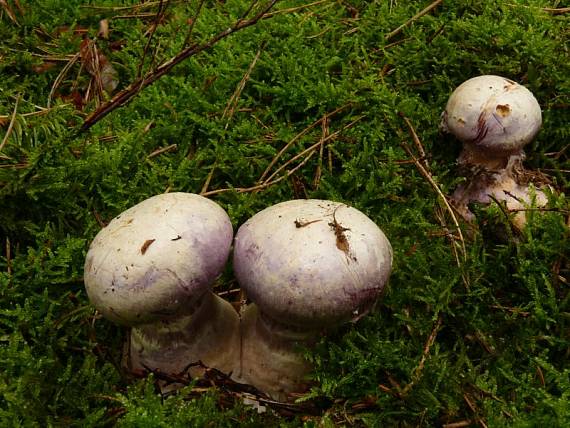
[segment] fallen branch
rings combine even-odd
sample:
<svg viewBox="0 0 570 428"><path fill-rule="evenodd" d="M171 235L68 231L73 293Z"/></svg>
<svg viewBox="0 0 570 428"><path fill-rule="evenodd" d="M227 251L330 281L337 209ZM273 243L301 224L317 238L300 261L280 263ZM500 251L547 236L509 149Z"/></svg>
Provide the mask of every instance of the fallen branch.
<svg viewBox="0 0 570 428"><path fill-rule="evenodd" d="M269 10L276 4L278 0L270 0L257 15L250 19L240 19L234 23L231 27L217 34L203 44L190 46L184 49L172 58L161 64L155 69L149 72L144 76L137 79L126 88L119 92L109 101L104 103L86 118L79 131L85 131L89 129L99 121L118 108L126 104L143 89L150 85L170 71L175 66L179 64L186 59L212 47L220 41L225 38L236 32L253 25L266 16Z"/></svg>

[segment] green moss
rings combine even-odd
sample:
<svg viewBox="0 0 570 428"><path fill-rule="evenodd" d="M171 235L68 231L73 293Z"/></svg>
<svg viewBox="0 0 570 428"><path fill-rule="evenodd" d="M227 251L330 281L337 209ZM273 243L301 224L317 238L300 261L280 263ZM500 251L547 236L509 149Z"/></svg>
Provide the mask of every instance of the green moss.
<svg viewBox="0 0 570 428"><path fill-rule="evenodd" d="M75 64L56 90L50 113L29 116L44 105L66 61L78 51L83 35L95 37L101 18L110 19L110 38L97 43L118 72L121 89L137 78L152 19L116 18L133 10L90 9L94 2L52 0L20 1L24 9L17 27L4 12L0 20L0 106L2 139L18 98L17 118L0 156L0 426L326 426L343 425L398 426L436 426L462 421L491 426L565 426L570 418L570 353L570 295L568 285L568 149L569 61L567 41L568 14L554 14L541 8L557 6L541 1L446 1L388 40L385 36L429 4L425 2L333 0L264 20L185 62L83 134L77 132L86 114L97 106L92 99L80 111L68 96L84 96L90 77ZM387 293L374 312L357 323L339 327L306 354L313 363L315 383L299 413L272 412L259 415L223 390L213 388L199 395L191 386L170 398L158 395L152 378L133 382L123 377L119 366L124 331L101 318L89 304L82 283L83 261L88 245L103 223L147 197L166 191L200 192L207 181L209 190L255 186L266 167L286 143L325 115L344 105L343 109L330 117L324 132L320 123L309 130L279 159L272 171L327 135L338 134L289 178L258 192L229 191L211 196L229 212L235 227L266 206L298 196L341 200L366 212L385 232L394 246L394 270ZM446 232L455 230L435 190L416 169L400 143L414 147L401 113L411 121L426 151L428 168L444 193L450 194L459 182L455 162L460 147L454 139L438 134L439 116L451 91L462 81L479 74L499 74L521 82L534 92L543 109L544 127L527 151L527 166L547 172L553 183L552 211L532 215L524 234L517 236L500 208L476 208L478 229L463 225L466 253L464 262L458 240L451 244ZM151 44L158 63L176 54L182 47L198 1L171 2ZM249 3L243 0L207 2L194 28L193 42L204 41L239 18ZM223 112L259 49L260 55L231 114ZM229 267L217 284L220 292L235 287ZM96 6L135 6L135 1L100 0ZM301 6L303 1L281 1L277 10ZM435 336L428 352L423 351L431 333ZM142 71L153 65L148 53ZM155 151L175 145L157 156Z"/></svg>

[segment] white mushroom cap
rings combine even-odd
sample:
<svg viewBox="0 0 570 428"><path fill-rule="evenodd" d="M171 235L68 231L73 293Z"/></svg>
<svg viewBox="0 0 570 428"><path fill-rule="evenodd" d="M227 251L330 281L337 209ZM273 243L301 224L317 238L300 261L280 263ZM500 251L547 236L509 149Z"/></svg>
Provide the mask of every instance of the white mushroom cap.
<svg viewBox="0 0 570 428"><path fill-rule="evenodd" d="M491 75L484 75L469 79L456 88L450 97L443 114L441 127L445 131L450 132L463 142L494 151L514 152L519 150L533 139L539 131L542 122L541 109L535 97L527 88L503 77Z"/></svg>
<svg viewBox="0 0 570 428"><path fill-rule="evenodd" d="M168 193L152 197L130 208L118 216L99 232L91 244L86 257L84 279L87 292L92 304L107 318L120 324L137 325L188 312L210 287L215 279L222 271L228 257L233 235L232 225L226 212L215 203L201 196L187 193Z"/></svg>
<svg viewBox="0 0 570 428"><path fill-rule="evenodd" d="M388 239L373 221L356 209L340 203L322 200L292 200L275 205L258 213L241 226L235 238L233 264L236 278L247 294L268 317L285 324L322 326L327 323L359 318L369 310L384 287L390 274L392 262L392 250Z"/></svg>

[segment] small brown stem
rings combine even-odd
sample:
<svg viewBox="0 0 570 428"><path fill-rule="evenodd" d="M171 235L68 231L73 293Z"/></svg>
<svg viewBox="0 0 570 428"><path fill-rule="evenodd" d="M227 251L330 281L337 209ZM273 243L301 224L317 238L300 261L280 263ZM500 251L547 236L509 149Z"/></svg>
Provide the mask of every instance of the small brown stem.
<svg viewBox="0 0 570 428"><path fill-rule="evenodd" d="M258 183L262 183L267 175L271 169L275 164L280 157L297 141L308 132L322 122L351 105L352 104L348 103L332 111L327 113L322 117L308 126L296 135L277 153L267 167L258 180Z"/></svg>
<svg viewBox="0 0 570 428"><path fill-rule="evenodd" d="M450 205L447 199L431 175L420 162L413 154L407 144L403 143L402 145L408 154L414 161L414 163L419 171L427 180L431 185L440 197L444 204L452 219L457 230L458 234L460 238L463 260L466 261L467 259L467 253L464 238L458 221L454 211Z"/></svg>
<svg viewBox="0 0 570 428"><path fill-rule="evenodd" d="M406 27L415 21L428 13L432 10L436 8L437 6L443 2L443 0L436 0L428 6L404 23L394 30L389 33L385 35L385 39L388 40L392 38L398 34Z"/></svg>
<svg viewBox="0 0 570 428"><path fill-rule="evenodd" d="M158 149L150 153L147 157L147 159L150 159L157 156L168 152L175 151L177 148L177 144L171 144L171 145Z"/></svg>
<svg viewBox="0 0 570 428"><path fill-rule="evenodd" d="M3 150L13 129L15 122L18 105L20 98L20 93L16 98L15 105L11 118L8 128L4 137L1 143L0 144L0 152Z"/></svg>
<svg viewBox="0 0 570 428"><path fill-rule="evenodd" d="M325 143L335 138L343 131L351 127L360 120L365 117L365 115L361 115L351 122L345 126L340 130L336 131L325 138L319 141L292 158L286 162L281 166L267 178L264 182L267 182L274 178L277 174L287 167L288 165L309 152L316 150L320 145Z"/></svg>
<svg viewBox="0 0 570 428"><path fill-rule="evenodd" d="M158 11L155 16L155 20L152 25L150 31L147 42L144 47L143 54L138 67L137 78L139 80L142 76L144 65L148 50L152 41L154 35L162 19L169 4L169 1L167 0L166 4L164 4L163 0L160 0L159 4Z"/></svg>
<svg viewBox="0 0 570 428"><path fill-rule="evenodd" d="M442 323L442 319L441 315L439 315L424 346L422 356L418 365L415 369L411 377L411 381L401 390L401 396L404 396L408 394L420 377L425 365L425 363L429 355L430 350L434 343L437 335L441 327Z"/></svg>
<svg viewBox="0 0 570 428"><path fill-rule="evenodd" d="M251 73L260 57L262 51L265 45L263 42L261 46L258 50L254 58L250 64L246 72L242 78L239 83L227 104L221 117L227 119L224 129L227 129L232 118L236 110L239 99L248 80L249 80Z"/></svg>

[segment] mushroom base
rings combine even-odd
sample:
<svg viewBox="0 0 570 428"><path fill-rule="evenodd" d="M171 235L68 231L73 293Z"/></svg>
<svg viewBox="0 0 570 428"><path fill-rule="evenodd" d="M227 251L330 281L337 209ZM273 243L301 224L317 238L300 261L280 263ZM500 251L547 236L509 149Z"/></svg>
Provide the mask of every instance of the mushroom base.
<svg viewBox="0 0 570 428"><path fill-rule="evenodd" d="M532 188L530 184L522 184L519 177L524 177L525 173L522 167L522 160L523 156L514 156L510 158L505 169L491 170L480 165L471 165L474 171L468 179L467 183L459 186L452 195L454 205L462 216L469 221L474 220L474 216L467 205L474 202L488 205L495 201L503 204L509 212L515 213L512 219L513 225L521 231L526 223L526 210L531 206L544 207L548 201L545 193L540 190Z"/></svg>
<svg viewBox="0 0 570 428"><path fill-rule="evenodd" d="M172 375L198 377L202 375L207 367L213 367L225 373L234 372L239 365L239 317L232 305L208 291L193 312L170 321L165 321L133 327L131 331L129 348L126 364L128 370L136 374L145 374L149 369Z"/></svg>
<svg viewBox="0 0 570 428"><path fill-rule="evenodd" d="M292 401L296 398L293 394L305 392L311 384L306 378L312 367L303 357L298 346L306 346L311 344L317 336L317 332L293 327L277 323L260 312L255 304L250 304L242 314L241 321L242 344L241 351L241 367L234 377L236 381L252 385L276 400L285 402Z"/></svg>

